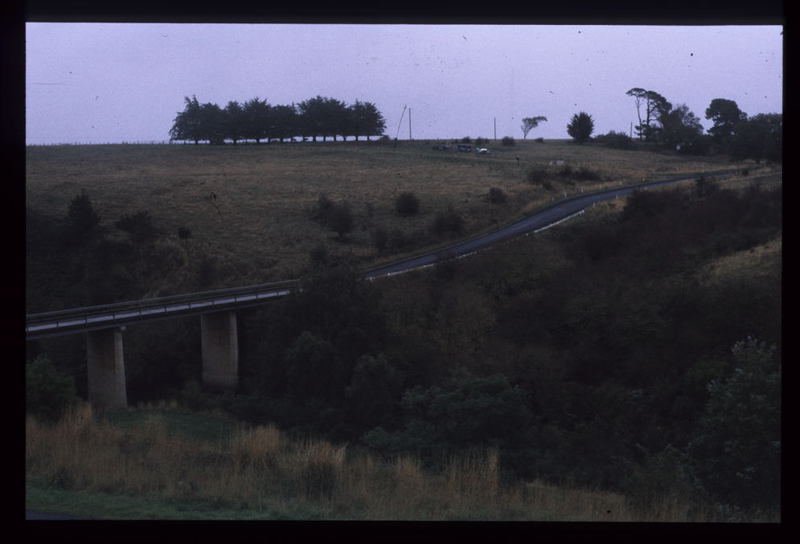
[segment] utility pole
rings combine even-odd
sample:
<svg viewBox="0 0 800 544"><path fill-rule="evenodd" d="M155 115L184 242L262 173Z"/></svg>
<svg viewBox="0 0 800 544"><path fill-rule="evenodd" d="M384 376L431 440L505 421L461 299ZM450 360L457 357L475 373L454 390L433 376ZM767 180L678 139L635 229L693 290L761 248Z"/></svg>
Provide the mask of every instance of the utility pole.
<svg viewBox="0 0 800 544"><path fill-rule="evenodd" d="M494 141L498 140L497 139L496 130L496 118L497 117L493 118L494 126Z"/></svg>
<svg viewBox="0 0 800 544"><path fill-rule="evenodd" d="M412 138L411 123L411 108L408 109L409 115L409 140L413 139Z"/></svg>

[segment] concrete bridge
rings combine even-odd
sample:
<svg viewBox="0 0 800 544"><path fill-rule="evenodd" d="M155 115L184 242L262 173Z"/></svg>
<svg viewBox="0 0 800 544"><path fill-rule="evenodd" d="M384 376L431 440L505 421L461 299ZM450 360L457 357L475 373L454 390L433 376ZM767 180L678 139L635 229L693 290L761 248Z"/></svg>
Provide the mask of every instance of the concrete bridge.
<svg viewBox="0 0 800 544"><path fill-rule="evenodd" d="M140 322L196 315L200 317L203 383L212 388L223 390L236 388L238 384L238 335L236 310L262 304L286 295L298 286L296 280L251 286L97 306L28 315L26 323L26 341L53 336L86 333L87 347L88 393L90 403L99 410L127 406L127 398L122 334L128 325Z"/></svg>
<svg viewBox="0 0 800 544"><path fill-rule="evenodd" d="M26 340L62 335L84 333L87 339L88 393L90 403L97 409L126 407L127 401L122 333L128 325L146 321L199 315L201 328L202 378L204 385L218 389L235 389L238 384L238 359L237 310L263 304L284 296L299 288L298 280L286 281L136 301L33 314L26 317ZM627 195L636 190L695 179L699 176L722 176L737 173L737 168L721 171L705 172L576 195L553 203L511 224L454 244L446 248L379 267L363 273L363 279L372 280L432 266L445 259L460 258L518 236L534 233L559 223L582 212L585 208L599 202Z"/></svg>

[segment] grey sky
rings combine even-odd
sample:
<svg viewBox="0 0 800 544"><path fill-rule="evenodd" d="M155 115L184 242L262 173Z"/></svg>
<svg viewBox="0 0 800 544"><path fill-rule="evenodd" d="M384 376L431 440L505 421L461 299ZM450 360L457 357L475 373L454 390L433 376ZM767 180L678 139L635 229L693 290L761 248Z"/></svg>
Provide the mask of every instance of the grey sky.
<svg viewBox="0 0 800 544"><path fill-rule="evenodd" d="M549 118L528 137L567 138L566 126L573 114L584 110L595 118L595 135L612 130L627 132L636 117L634 101L624 93L633 86L657 91L674 104L685 103L709 127L703 113L713 98L731 98L748 114L782 112L783 39L781 26L641 26L377 25L77 23L27 23L26 28L26 144L168 140L168 131L186 96L196 95L199 101L224 105L230 100L267 99L270 104L289 104L319 95L351 103L357 99L373 102L387 119L387 135L396 136L404 104L410 108L413 139L493 136L496 117L498 138L508 135L521 139L521 118L541 114ZM409 138L407 113L398 137Z"/></svg>

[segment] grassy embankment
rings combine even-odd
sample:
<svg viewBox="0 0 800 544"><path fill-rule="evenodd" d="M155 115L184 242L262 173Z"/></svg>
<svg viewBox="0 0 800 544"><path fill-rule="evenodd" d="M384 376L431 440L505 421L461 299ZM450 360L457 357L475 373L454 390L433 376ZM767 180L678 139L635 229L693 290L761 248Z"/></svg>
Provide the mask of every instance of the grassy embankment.
<svg viewBox="0 0 800 544"><path fill-rule="evenodd" d="M565 141L519 142L511 148L492 144L492 155L479 155L431 150L430 142L401 142L400 144L354 143L255 146L129 145L31 147L27 148L27 208L47 216L64 217L70 201L85 188L101 218L101 224L113 231L113 223L123 215L146 209L166 234L165 241L185 267L195 266L193 254L217 258L224 268L212 288L295 278L307 268L309 252L323 242L334 253L349 253L366 265L389 260L442 242L427 231L435 215L451 207L465 219L464 234L482 231L520 216L566 194L595 190L611 184L631 183L654 177L730 167L724 158L693 158L642 151L623 151L590 145L578 146ZM336 202L349 202L355 218L353 231L341 242L334 233L310 219L309 211L323 193ZM601 175L598 181L576 181L553 176L550 188L528 182L527 174L532 166L545 166L558 159L577 169L584 166ZM380 254L373 245L372 234L377 228L399 231L416 241L409 246ZM419 214L400 218L394 207L396 196L405 191L415 192L421 203ZM172 272L172 285L157 286L159 295L180 292L180 272ZM508 198L503 204L491 204L486 196L490 187L500 188ZM192 231L191 241L178 241L177 230L182 227Z"/></svg>
<svg viewBox="0 0 800 544"><path fill-rule="evenodd" d="M596 490L554 486L541 482L503 486L499 480L497 455L490 451L454 459L441 474L428 473L412 456L384 461L370 455L324 441L291 439L274 427L245 428L220 416L192 414L167 406L120 412L100 421L85 404L67 414L57 425L47 426L28 416L26 423L26 509L84 516L96 519L306 519L614 521L715 521L710 513L691 508L683 497L667 497L643 512L619 494Z"/></svg>

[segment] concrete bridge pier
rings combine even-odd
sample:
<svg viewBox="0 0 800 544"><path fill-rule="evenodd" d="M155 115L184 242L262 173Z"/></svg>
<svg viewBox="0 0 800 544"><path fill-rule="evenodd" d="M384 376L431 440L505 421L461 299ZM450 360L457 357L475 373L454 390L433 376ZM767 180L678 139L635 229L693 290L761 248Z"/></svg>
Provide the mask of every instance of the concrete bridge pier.
<svg viewBox="0 0 800 544"><path fill-rule="evenodd" d="M122 328L113 328L87 332L88 395L90 404L97 410L101 410L127 407L126 381L123 355Z"/></svg>
<svg viewBox="0 0 800 544"><path fill-rule="evenodd" d="M236 312L232 311L223 311L201 315L202 380L205 385L217 390L234 390L238 385L238 341Z"/></svg>

